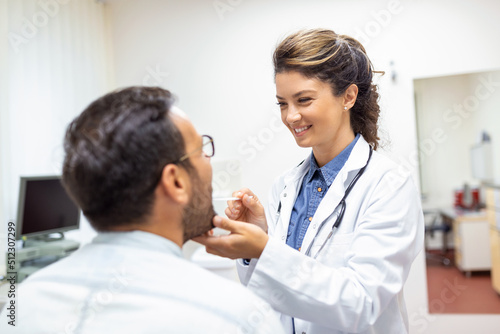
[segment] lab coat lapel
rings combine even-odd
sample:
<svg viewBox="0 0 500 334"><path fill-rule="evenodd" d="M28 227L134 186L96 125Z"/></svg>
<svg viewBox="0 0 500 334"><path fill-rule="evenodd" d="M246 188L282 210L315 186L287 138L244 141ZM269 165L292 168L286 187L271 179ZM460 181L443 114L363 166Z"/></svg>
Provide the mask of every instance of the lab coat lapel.
<svg viewBox="0 0 500 334"><path fill-rule="evenodd" d="M276 235L282 235L281 241L285 243L291 216L291 213L300 189L303 178L309 169L310 165L310 156L287 175L284 180L285 187L280 194L280 199L281 207L279 223Z"/></svg>
<svg viewBox="0 0 500 334"><path fill-rule="evenodd" d="M301 250L302 254L306 252L321 226L332 214L344 195L346 189L351 181L359 170L365 165L368 158L369 150L369 145L361 135L351 153L349 158L337 176L322 200L308 228L302 244ZM331 229L335 219L331 219L325 223L322 229ZM338 213L334 213L336 218Z"/></svg>

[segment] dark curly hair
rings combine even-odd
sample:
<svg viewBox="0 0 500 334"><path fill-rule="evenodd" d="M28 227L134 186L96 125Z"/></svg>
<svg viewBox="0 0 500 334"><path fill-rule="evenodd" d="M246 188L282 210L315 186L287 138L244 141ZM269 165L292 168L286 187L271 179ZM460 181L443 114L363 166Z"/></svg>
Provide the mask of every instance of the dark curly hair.
<svg viewBox="0 0 500 334"><path fill-rule="evenodd" d="M331 85L334 96L341 96L352 83L358 86L358 93L356 101L350 111L350 123L354 133L360 133L373 148L377 149L379 140L377 124L380 112L377 87L372 81L373 73L384 73L373 70L372 64L368 57L364 48L358 41L351 37L337 34L330 30L315 29L311 30L303 30L286 37L276 48L273 57L275 74L290 71L296 71L309 78L316 78Z"/></svg>
<svg viewBox="0 0 500 334"><path fill-rule="evenodd" d="M91 104L68 125L64 141L65 157L63 168L63 184L70 195L96 230L101 231L110 230L112 227L141 222L150 214L154 199L154 191L159 181L163 168L166 164L178 160L185 152L183 136L169 117L169 111L174 101L171 93L161 88L149 87L130 87L107 94ZM189 160L180 163L189 168Z"/></svg>

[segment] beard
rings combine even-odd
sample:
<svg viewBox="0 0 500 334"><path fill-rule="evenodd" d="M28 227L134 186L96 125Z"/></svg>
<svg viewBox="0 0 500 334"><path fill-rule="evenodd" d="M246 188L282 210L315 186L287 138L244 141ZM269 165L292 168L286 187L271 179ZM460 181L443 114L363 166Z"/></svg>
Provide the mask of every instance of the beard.
<svg viewBox="0 0 500 334"><path fill-rule="evenodd" d="M193 193L189 202L183 211L182 218L182 222L184 229L184 243L193 238L201 235L214 228L212 220L216 213L214 210L212 202L212 187L211 183L204 184L196 171L193 171L191 176Z"/></svg>

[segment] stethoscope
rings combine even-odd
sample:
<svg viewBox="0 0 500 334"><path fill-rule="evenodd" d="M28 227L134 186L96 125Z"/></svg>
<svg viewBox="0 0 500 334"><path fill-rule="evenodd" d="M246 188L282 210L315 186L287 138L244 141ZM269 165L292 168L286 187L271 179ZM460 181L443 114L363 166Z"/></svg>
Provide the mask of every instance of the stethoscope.
<svg viewBox="0 0 500 334"><path fill-rule="evenodd" d="M332 227L330 232L318 251L313 258L316 259L319 254L323 249L327 243L341 223L345 212L346 206L346 199L347 197L358 180L364 172L370 161L372 154L373 150L371 146L369 146L369 155L366 164L358 172L352 180L346 190L341 200L332 213L322 223L318 229L315 236L309 246L305 254L308 256L311 256L311 249L315 242L318 235L323 227L332 215L334 215L340 209L340 211L335 222ZM278 209L278 214L280 213L281 205L280 201Z"/></svg>

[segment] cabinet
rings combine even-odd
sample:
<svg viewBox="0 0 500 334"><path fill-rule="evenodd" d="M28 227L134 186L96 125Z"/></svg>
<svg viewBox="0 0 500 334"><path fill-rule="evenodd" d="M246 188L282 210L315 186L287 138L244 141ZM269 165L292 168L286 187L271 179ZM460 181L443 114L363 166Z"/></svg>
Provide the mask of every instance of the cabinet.
<svg viewBox="0 0 500 334"><path fill-rule="evenodd" d="M493 289L500 294L500 188L496 187L488 187L486 190L486 204L487 216L489 224L490 241L491 261L492 261L491 276Z"/></svg>
<svg viewBox="0 0 500 334"><path fill-rule="evenodd" d="M457 215L453 222L455 254L455 265L469 276L471 271L476 271L491 270L490 229L485 211L480 212L469 212Z"/></svg>

